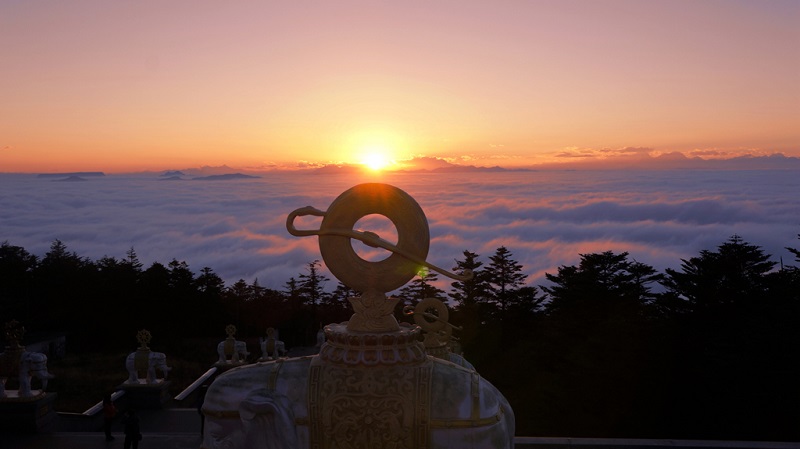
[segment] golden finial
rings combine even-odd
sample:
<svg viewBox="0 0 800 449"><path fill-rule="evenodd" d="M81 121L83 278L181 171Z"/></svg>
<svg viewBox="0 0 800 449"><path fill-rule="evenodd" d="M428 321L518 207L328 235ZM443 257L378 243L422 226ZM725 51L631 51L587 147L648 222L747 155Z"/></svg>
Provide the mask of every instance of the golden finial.
<svg viewBox="0 0 800 449"><path fill-rule="evenodd" d="M141 329L137 334L136 339L140 345L140 349L149 349L148 346L152 338L151 333L145 329Z"/></svg>
<svg viewBox="0 0 800 449"><path fill-rule="evenodd" d="M228 338L234 338L235 333L236 335L237 330L236 326L232 324L228 324L230 325L226 326L225 330L228 336Z"/></svg>
<svg viewBox="0 0 800 449"><path fill-rule="evenodd" d="M19 322L15 320L10 321L5 323L5 337L7 342L7 346L11 348L16 348L20 347L20 343L23 339L25 332L25 328Z"/></svg>

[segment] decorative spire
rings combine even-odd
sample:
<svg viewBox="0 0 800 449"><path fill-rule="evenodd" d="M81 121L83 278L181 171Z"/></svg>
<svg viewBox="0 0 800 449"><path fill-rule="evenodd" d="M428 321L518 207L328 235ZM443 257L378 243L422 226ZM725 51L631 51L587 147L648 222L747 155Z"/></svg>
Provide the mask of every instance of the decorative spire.
<svg viewBox="0 0 800 449"><path fill-rule="evenodd" d="M139 350L149 350L148 344L149 344L152 338L151 333L145 329L141 329L137 334L136 339L140 345Z"/></svg>
<svg viewBox="0 0 800 449"><path fill-rule="evenodd" d="M227 334L229 339L234 339L235 333L236 335L237 330L236 326L232 324L230 324L225 328L226 334Z"/></svg>
<svg viewBox="0 0 800 449"><path fill-rule="evenodd" d="M25 333L25 328L19 322L15 320L10 321L5 323L5 336L8 348L21 348L20 342L22 341Z"/></svg>

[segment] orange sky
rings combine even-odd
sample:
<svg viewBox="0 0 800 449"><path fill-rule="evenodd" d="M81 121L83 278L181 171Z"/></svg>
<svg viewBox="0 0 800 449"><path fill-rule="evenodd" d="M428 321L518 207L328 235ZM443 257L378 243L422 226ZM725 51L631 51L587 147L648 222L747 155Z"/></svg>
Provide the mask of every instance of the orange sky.
<svg viewBox="0 0 800 449"><path fill-rule="evenodd" d="M660 152L727 155L780 153L800 157L800 1L566 1L308 2L108 1L35 2L12 0L0 3L0 172L159 170L223 164L242 168L295 166L299 163L358 163L376 151L397 162L416 156L439 157L465 164L519 166L559 160L559 155L598 154L627 147L644 147Z"/></svg>

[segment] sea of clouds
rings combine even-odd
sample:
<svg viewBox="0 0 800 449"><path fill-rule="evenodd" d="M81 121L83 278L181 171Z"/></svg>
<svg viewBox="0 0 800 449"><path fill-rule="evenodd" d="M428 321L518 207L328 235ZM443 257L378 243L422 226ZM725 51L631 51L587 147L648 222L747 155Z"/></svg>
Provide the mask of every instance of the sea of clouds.
<svg viewBox="0 0 800 449"><path fill-rule="evenodd" d="M632 258L660 269L680 267L681 260L695 256L703 249L713 250L735 233L788 265L797 264L785 247L800 247L800 172L796 170L711 171L700 170L632 171L540 171L444 173L399 173L377 176L304 172L272 172L250 179L220 180L167 180L160 174L109 175L72 182L26 174L0 174L0 242L6 241L43 258L55 238L61 240L69 250L94 261L106 255L122 259L132 246L145 268L154 262L185 261L196 274L204 267L210 267L230 285L240 279L281 290L288 279L307 272L308 263L320 257L317 237L294 237L286 231L287 214L308 204L324 211L341 192L361 182L384 182L400 187L416 199L428 218L432 238L427 261L450 271L465 249L479 254L486 265L497 247L505 245L522 265L531 285L546 284L544 273L555 273L558 266L578 264L580 254L606 251L629 252ZM295 222L298 228L317 229L321 220L304 217ZM379 233L392 241L391 232L379 228ZM331 291L337 283L332 279L325 287Z"/></svg>

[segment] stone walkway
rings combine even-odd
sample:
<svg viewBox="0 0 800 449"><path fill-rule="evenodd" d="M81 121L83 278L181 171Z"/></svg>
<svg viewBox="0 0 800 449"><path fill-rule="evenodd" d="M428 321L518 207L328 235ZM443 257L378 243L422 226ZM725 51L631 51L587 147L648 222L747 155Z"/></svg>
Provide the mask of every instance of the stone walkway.
<svg viewBox="0 0 800 449"><path fill-rule="evenodd" d="M697 441L677 440L631 440L576 438L545 438L517 437L514 449L609 449L613 448L634 449L680 448L685 449L800 449L800 443L780 442ZM0 435L0 448L5 449L110 449L123 447L123 436L119 433L114 441L106 442L101 432L90 433L84 432L59 432L46 435L13 436ZM143 449L200 449L201 437L185 433L145 432L139 447Z"/></svg>
<svg viewBox="0 0 800 449"><path fill-rule="evenodd" d="M515 449L608 449L612 448L635 449L679 448L686 449L800 449L800 442L752 442L730 441L652 440L568 438L516 437ZM200 434L200 418L195 408L172 408L161 410L143 410L139 412L143 439L140 443L140 449L199 449L202 441ZM76 432L60 431L48 434L28 435L0 434L0 449L109 449L122 448L124 439L122 424L118 421L113 427L112 432L116 439L110 442L106 442L102 431L90 432Z"/></svg>
<svg viewBox="0 0 800 449"><path fill-rule="evenodd" d="M110 442L106 442L102 432L89 433L83 432L58 432L53 434L24 436L12 435L0 435L0 448L5 449L110 449L123 447L124 437L121 433L115 433L116 439ZM200 435L194 436L183 433L145 433L139 447L141 449L200 449L201 441Z"/></svg>
<svg viewBox="0 0 800 449"><path fill-rule="evenodd" d="M173 408L161 410L142 410L138 413L143 437L139 447L143 449L199 449L201 444L200 427L200 418L196 408ZM0 449L99 449L122 448L124 440L123 425L117 420L112 428L112 434L116 440L107 443L102 430L94 432L78 432L60 431L48 434L26 435L0 435Z"/></svg>

